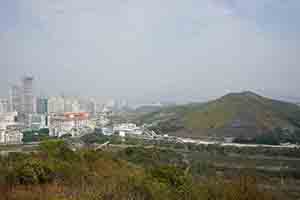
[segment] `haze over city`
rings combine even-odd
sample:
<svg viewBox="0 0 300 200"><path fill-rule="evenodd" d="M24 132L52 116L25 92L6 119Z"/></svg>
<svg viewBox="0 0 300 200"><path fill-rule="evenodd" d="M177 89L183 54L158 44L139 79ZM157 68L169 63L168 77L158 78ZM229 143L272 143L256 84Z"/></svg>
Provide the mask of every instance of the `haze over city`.
<svg viewBox="0 0 300 200"><path fill-rule="evenodd" d="M300 50L300 24L299 17L300 2L295 0L284 1L280 0L253 0L249 1L233 0L189 0L185 1L175 0L158 1L118 0L105 1L91 0L87 2L79 0L49 0L45 1L25 0L7 0L1 2L0 11L0 83L0 96L7 96L9 85L18 81L22 75L34 75L38 94L57 95L63 92L69 95L94 96L114 98L123 98L136 102L161 100L184 101L203 101L235 91L252 90L264 95L294 101L299 100L300 82L299 54Z"/></svg>
<svg viewBox="0 0 300 200"><path fill-rule="evenodd" d="M0 0L0 200L212 200L300 200L300 11L300 0Z"/></svg>

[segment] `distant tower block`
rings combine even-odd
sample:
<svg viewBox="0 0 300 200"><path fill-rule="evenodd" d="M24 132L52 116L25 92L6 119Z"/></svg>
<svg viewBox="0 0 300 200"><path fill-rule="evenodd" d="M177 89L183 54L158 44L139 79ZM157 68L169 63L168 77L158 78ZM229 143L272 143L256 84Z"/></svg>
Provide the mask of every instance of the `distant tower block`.
<svg viewBox="0 0 300 200"><path fill-rule="evenodd" d="M10 89L10 108L11 106L10 111L13 112L21 112L22 108L22 91L21 93L22 89L18 86L16 85L12 85Z"/></svg>
<svg viewBox="0 0 300 200"><path fill-rule="evenodd" d="M29 114L34 113L34 103L33 86L33 82L34 78L30 76L27 76L22 79L22 80L23 99L22 103L23 107L22 110L24 114Z"/></svg>

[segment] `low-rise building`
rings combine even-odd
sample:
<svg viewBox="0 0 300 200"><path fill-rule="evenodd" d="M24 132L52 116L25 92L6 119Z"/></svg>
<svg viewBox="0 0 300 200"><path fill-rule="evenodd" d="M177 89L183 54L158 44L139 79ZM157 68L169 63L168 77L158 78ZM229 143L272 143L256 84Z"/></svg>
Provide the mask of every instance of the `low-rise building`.
<svg viewBox="0 0 300 200"><path fill-rule="evenodd" d="M123 137L127 135L142 135L143 132L142 129L135 124L131 123L123 123L121 124L115 125L113 128L113 132L117 133L121 136Z"/></svg>
<svg viewBox="0 0 300 200"><path fill-rule="evenodd" d="M106 136L110 136L114 134L112 133L114 133L112 128L104 127L102 129L101 127L102 133L102 134Z"/></svg>
<svg viewBox="0 0 300 200"><path fill-rule="evenodd" d="M15 124L6 126L6 129L1 129L0 132L0 143L5 144L21 144L22 142L23 136L23 132L22 134L21 130L23 127L23 125L16 123Z"/></svg>
<svg viewBox="0 0 300 200"><path fill-rule="evenodd" d="M71 113L55 114L49 115L48 119L48 123L49 131L50 136L55 136L60 137L65 134L70 134L73 136L78 136L80 133L79 129L88 128L89 122L89 114L85 112L80 112L76 113L70 112Z"/></svg>
<svg viewBox="0 0 300 200"><path fill-rule="evenodd" d="M16 112L8 112L4 113L0 113L0 129L6 129L7 126L12 124L16 124L14 123L16 122L18 117L18 113Z"/></svg>
<svg viewBox="0 0 300 200"><path fill-rule="evenodd" d="M43 128L47 128L47 115L39 114L30 114L29 117L29 127L33 130L38 130Z"/></svg>

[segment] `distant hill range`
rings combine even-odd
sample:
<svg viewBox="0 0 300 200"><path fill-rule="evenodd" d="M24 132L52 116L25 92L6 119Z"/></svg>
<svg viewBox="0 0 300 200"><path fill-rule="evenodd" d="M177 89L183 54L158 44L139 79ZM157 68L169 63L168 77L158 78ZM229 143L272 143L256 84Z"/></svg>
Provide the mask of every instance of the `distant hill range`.
<svg viewBox="0 0 300 200"><path fill-rule="evenodd" d="M300 128L300 107L295 104L280 101L267 98L248 91L247 92L237 93L230 93L218 99L205 103L197 103L180 106L167 107L154 112L143 115L140 119L140 123L145 123L150 124L153 129L160 133L196 138L207 137L223 137L246 138L254 138L261 135L270 134L276 130L281 130L281 132L286 134L294 132Z"/></svg>

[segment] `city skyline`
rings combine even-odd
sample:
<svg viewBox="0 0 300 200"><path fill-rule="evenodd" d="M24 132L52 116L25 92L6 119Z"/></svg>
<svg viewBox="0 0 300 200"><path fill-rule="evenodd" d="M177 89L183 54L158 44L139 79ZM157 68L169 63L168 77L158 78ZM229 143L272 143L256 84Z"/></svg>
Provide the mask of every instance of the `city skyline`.
<svg viewBox="0 0 300 200"><path fill-rule="evenodd" d="M204 102L212 100L220 96L227 95L225 94L232 93L251 91L272 98L293 103L299 104L300 100L300 95L296 94L292 95L286 95L274 92L275 91L265 91L260 89L256 90L245 89L237 90L230 90L228 89L219 95L213 96L208 96L200 98L188 98L179 100L175 97L174 99L170 98L158 98L160 97L141 99L136 99L128 97L127 98L121 97L111 97L95 94L87 96L78 94L81 92L73 93L64 91L60 91L52 94L46 93L46 89L36 90L36 87L34 90L34 97L36 101L39 97L40 98L63 97L68 98L92 99L94 99L104 104L113 101L130 101L130 106L134 107L145 104L145 105L150 104L161 103L172 104L176 103L177 104L184 104L198 102ZM15 88L21 89L21 84L11 82L8 86L7 90L3 94L0 98L2 100L7 100L11 103L11 97L12 89ZM19 81L25 77L29 77L36 78L31 75L29 76L25 76L19 77ZM14 107L12 104L10 106Z"/></svg>

